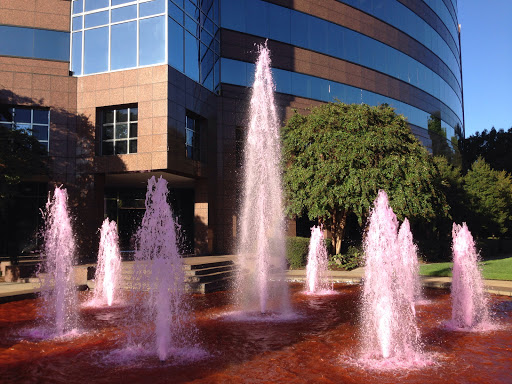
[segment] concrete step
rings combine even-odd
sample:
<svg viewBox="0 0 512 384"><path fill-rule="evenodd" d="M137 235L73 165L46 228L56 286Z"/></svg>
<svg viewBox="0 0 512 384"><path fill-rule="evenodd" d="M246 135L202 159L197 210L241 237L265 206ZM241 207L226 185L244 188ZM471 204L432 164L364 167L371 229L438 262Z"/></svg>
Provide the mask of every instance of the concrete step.
<svg viewBox="0 0 512 384"><path fill-rule="evenodd" d="M218 267L229 266L233 266L234 262L230 260L225 260L227 261L209 262L194 264L185 264L184 267L185 270L195 270L209 268Z"/></svg>
<svg viewBox="0 0 512 384"><path fill-rule="evenodd" d="M195 269L185 270L185 275L188 276L192 276L205 275L220 272L230 271L234 269L234 265L225 265L227 266L213 267L214 268Z"/></svg>
<svg viewBox="0 0 512 384"><path fill-rule="evenodd" d="M234 275L234 271L223 271L225 272L210 273L212 274L194 276L190 276L186 277L186 282L193 283L205 283L229 277L231 277Z"/></svg>

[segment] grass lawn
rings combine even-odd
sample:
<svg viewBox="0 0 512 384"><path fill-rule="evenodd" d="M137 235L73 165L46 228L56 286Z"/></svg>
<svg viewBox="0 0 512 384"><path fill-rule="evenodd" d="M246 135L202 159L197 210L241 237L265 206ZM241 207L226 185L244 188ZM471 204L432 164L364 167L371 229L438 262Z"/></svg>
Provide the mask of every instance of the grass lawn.
<svg viewBox="0 0 512 384"><path fill-rule="evenodd" d="M499 280L512 280L512 257L508 258L494 260L490 260L482 262L482 271L484 279ZM452 276L451 271L452 263L447 262L443 263L436 263L420 265L420 275L429 276Z"/></svg>

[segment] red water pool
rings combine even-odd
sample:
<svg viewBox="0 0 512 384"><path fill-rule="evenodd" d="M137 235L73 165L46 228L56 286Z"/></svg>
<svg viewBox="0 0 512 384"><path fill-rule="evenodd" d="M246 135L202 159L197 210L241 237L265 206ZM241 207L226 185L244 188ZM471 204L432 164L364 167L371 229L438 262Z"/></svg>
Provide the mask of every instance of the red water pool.
<svg viewBox="0 0 512 384"><path fill-rule="evenodd" d="M450 294L443 290L425 290L425 303L417 306L417 313L424 353L432 362L430 366L415 369L378 371L367 369L359 360L359 348L358 311L360 299L360 287L339 285L334 296L309 296L301 293L302 285L292 284L291 289L295 318L281 321L264 320L254 321L237 319L225 315L232 311L229 294L225 292L193 296L191 300L198 330L199 348L206 353L202 359L188 363L172 360L162 363L155 357L141 357L129 362L114 362L111 355L126 346L126 335L130 327L147 326L143 319L137 324L125 324L128 306L118 306L111 308L83 308L80 312L82 327L79 335L65 340L39 340L30 336L30 330L38 326L36 307L41 303L38 299L14 302L0 305L0 383L180 383L184 382L205 383L260 383L264 382L305 383L512 383L512 299L494 295L491 300L493 319L497 329L483 333L448 331L441 324L451 317ZM89 293L83 293L80 300L85 301Z"/></svg>

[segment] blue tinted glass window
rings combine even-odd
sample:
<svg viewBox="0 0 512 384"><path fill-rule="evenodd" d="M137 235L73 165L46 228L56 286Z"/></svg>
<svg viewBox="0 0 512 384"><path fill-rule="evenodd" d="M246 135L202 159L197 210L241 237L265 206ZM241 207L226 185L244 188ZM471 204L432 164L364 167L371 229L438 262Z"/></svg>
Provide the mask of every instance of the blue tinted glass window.
<svg viewBox="0 0 512 384"><path fill-rule="evenodd" d="M107 71L108 69L108 26L89 30L84 32L84 64L83 73L88 74Z"/></svg>
<svg viewBox="0 0 512 384"><path fill-rule="evenodd" d="M251 1L247 1L246 4L245 14L251 16L246 18L246 32L249 33L264 36L268 35L268 23L267 19L268 9L268 3L264 3Z"/></svg>
<svg viewBox="0 0 512 384"><path fill-rule="evenodd" d="M101 11L103 12L99 12L90 14L86 14L85 17L84 24L85 28L95 27L96 26L105 25L109 23L109 12L107 11Z"/></svg>
<svg viewBox="0 0 512 384"><path fill-rule="evenodd" d="M183 62L184 34L183 26L181 26L172 19L169 19L169 41L168 39L169 47L168 51L169 57L169 64L180 71L184 71Z"/></svg>
<svg viewBox="0 0 512 384"><path fill-rule="evenodd" d="M185 10L190 16L195 17L199 15L197 14L198 10L195 4L195 2L191 2L190 0L184 0Z"/></svg>
<svg viewBox="0 0 512 384"><path fill-rule="evenodd" d="M46 58L65 61L69 60L69 34L63 32L43 30L35 30L34 37L35 37L34 44L34 57L41 58Z"/></svg>
<svg viewBox="0 0 512 384"><path fill-rule="evenodd" d="M135 5L131 5L129 6L112 9L112 23L128 20L137 18L137 6Z"/></svg>
<svg viewBox="0 0 512 384"><path fill-rule="evenodd" d="M288 43L290 42L291 34L291 21L290 10L285 8L268 4L268 21L270 29L272 33L272 38L278 40Z"/></svg>
<svg viewBox="0 0 512 384"><path fill-rule="evenodd" d="M74 74L78 75L82 74L81 66L82 56L82 31L77 33L73 33L72 42L72 50L71 65L71 69L74 73Z"/></svg>
<svg viewBox="0 0 512 384"><path fill-rule="evenodd" d="M79 17L73 17L72 22L72 29L73 31L82 29L82 21L83 17L81 16L77 16Z"/></svg>
<svg viewBox="0 0 512 384"><path fill-rule="evenodd" d="M165 21L164 16L154 17L155 18L144 19L139 21L139 65L145 65L161 63L165 62Z"/></svg>
<svg viewBox="0 0 512 384"><path fill-rule="evenodd" d="M152 0L152 1L141 3L139 5L139 17L143 17L157 14L162 13L165 11L165 4L164 0Z"/></svg>
<svg viewBox="0 0 512 384"><path fill-rule="evenodd" d="M170 3L169 1L169 13L170 15L173 19L181 24L183 24L183 16L184 12L175 4L171 1Z"/></svg>
<svg viewBox="0 0 512 384"><path fill-rule="evenodd" d="M136 45L137 27L136 21L118 24L111 26L111 70L135 67L137 64L137 49Z"/></svg>
<svg viewBox="0 0 512 384"><path fill-rule="evenodd" d="M73 14L75 14L83 12L83 0L74 0L72 4Z"/></svg>
<svg viewBox="0 0 512 384"><path fill-rule="evenodd" d="M187 15L185 17L185 26L187 30L195 36L198 32L198 26L194 19L193 19Z"/></svg>
<svg viewBox="0 0 512 384"><path fill-rule="evenodd" d="M127 3L136 1L134 0L112 0L112 6L114 6Z"/></svg>
<svg viewBox="0 0 512 384"><path fill-rule="evenodd" d="M33 110L33 123L40 124L48 124L48 114L49 114L47 110Z"/></svg>
<svg viewBox="0 0 512 384"><path fill-rule="evenodd" d="M199 81L199 44L196 38L187 32L185 34L185 74L195 81Z"/></svg>
<svg viewBox="0 0 512 384"><path fill-rule="evenodd" d="M245 15L245 0L222 0L222 6L220 7L222 23L223 27L243 32L246 32L245 17L241 17L240 15Z"/></svg>
<svg viewBox="0 0 512 384"><path fill-rule="evenodd" d="M3 36L0 40L0 54L5 55L29 57L33 56L34 29L5 26L0 26L0 36Z"/></svg>
<svg viewBox="0 0 512 384"><path fill-rule="evenodd" d="M109 0L85 0L85 11L91 11L97 9L104 8L109 6Z"/></svg>

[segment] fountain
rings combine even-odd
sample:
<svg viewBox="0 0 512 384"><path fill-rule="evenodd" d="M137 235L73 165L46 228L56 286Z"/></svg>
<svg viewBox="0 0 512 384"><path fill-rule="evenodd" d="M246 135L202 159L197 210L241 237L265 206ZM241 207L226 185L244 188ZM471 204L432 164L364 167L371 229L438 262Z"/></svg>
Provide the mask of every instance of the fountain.
<svg viewBox="0 0 512 384"><path fill-rule="evenodd" d="M318 294L331 292L331 285L328 280L328 253L325 244L322 228L319 226L315 226L311 228L311 236L309 245L308 260L306 268L306 291L311 294Z"/></svg>
<svg viewBox="0 0 512 384"><path fill-rule="evenodd" d="M364 358L370 361L370 365L381 365L402 366L413 365L421 362L420 354L419 333L416 322L413 297L415 289L410 272L405 266L411 262L402 259L401 254L397 246L398 220L389 205L387 194L381 190L378 194L371 212L364 245L365 251L365 272L361 313L362 321L361 333ZM405 233L408 224L405 224L403 232Z"/></svg>
<svg viewBox="0 0 512 384"><path fill-rule="evenodd" d="M100 232L100 240L97 267L95 275L95 286L93 299L91 305L106 305L111 306L117 297L119 288L118 285L118 279L121 272L121 257L118 238L117 225L115 221L110 221L107 217L103 223Z"/></svg>
<svg viewBox="0 0 512 384"><path fill-rule="evenodd" d="M38 308L45 321L44 337L60 337L74 330L78 324L78 313L73 268L76 247L68 207L68 197L67 190L56 186L52 200L48 197L45 211L44 248L45 261L42 269L45 273L40 273L42 305Z"/></svg>
<svg viewBox="0 0 512 384"><path fill-rule="evenodd" d="M480 270L478 266L479 256L476 250L475 243L466 223L461 226L454 223L452 231L452 248L453 254L452 287L451 291L452 303L452 319L449 325L456 329L467 330L484 329L489 327L488 298L484 289L484 285Z"/></svg>
<svg viewBox="0 0 512 384"><path fill-rule="evenodd" d="M240 234L238 251L240 270L236 283L236 300L242 311L266 313L290 313L288 287L283 278L286 265L285 250L284 217L282 201L280 128L274 98L274 87L270 66L270 54L267 46L260 46L250 104L250 121L245 145L244 164L244 182L240 220Z"/></svg>
<svg viewBox="0 0 512 384"><path fill-rule="evenodd" d="M154 324L148 328L134 328L130 338L130 344L141 346L146 350L154 351L162 362L172 355L181 354L183 349L189 347L194 337L195 329L191 322L190 313L184 298L184 275L182 259L178 251L176 226L171 209L167 201L168 193L167 181L161 177L157 180L154 176L148 181L146 200L146 211L136 235L137 247L135 255L134 278L132 312L130 318L132 323L145 319Z"/></svg>
<svg viewBox="0 0 512 384"><path fill-rule="evenodd" d="M397 240L398 252L398 257L401 262L401 266L402 270L398 273L401 277L402 285L407 288L404 291L411 306L412 311L415 313L415 302L421 301L421 283L419 277L419 266L418 261L417 246L414 244L409 222L407 218L405 218L399 229Z"/></svg>

